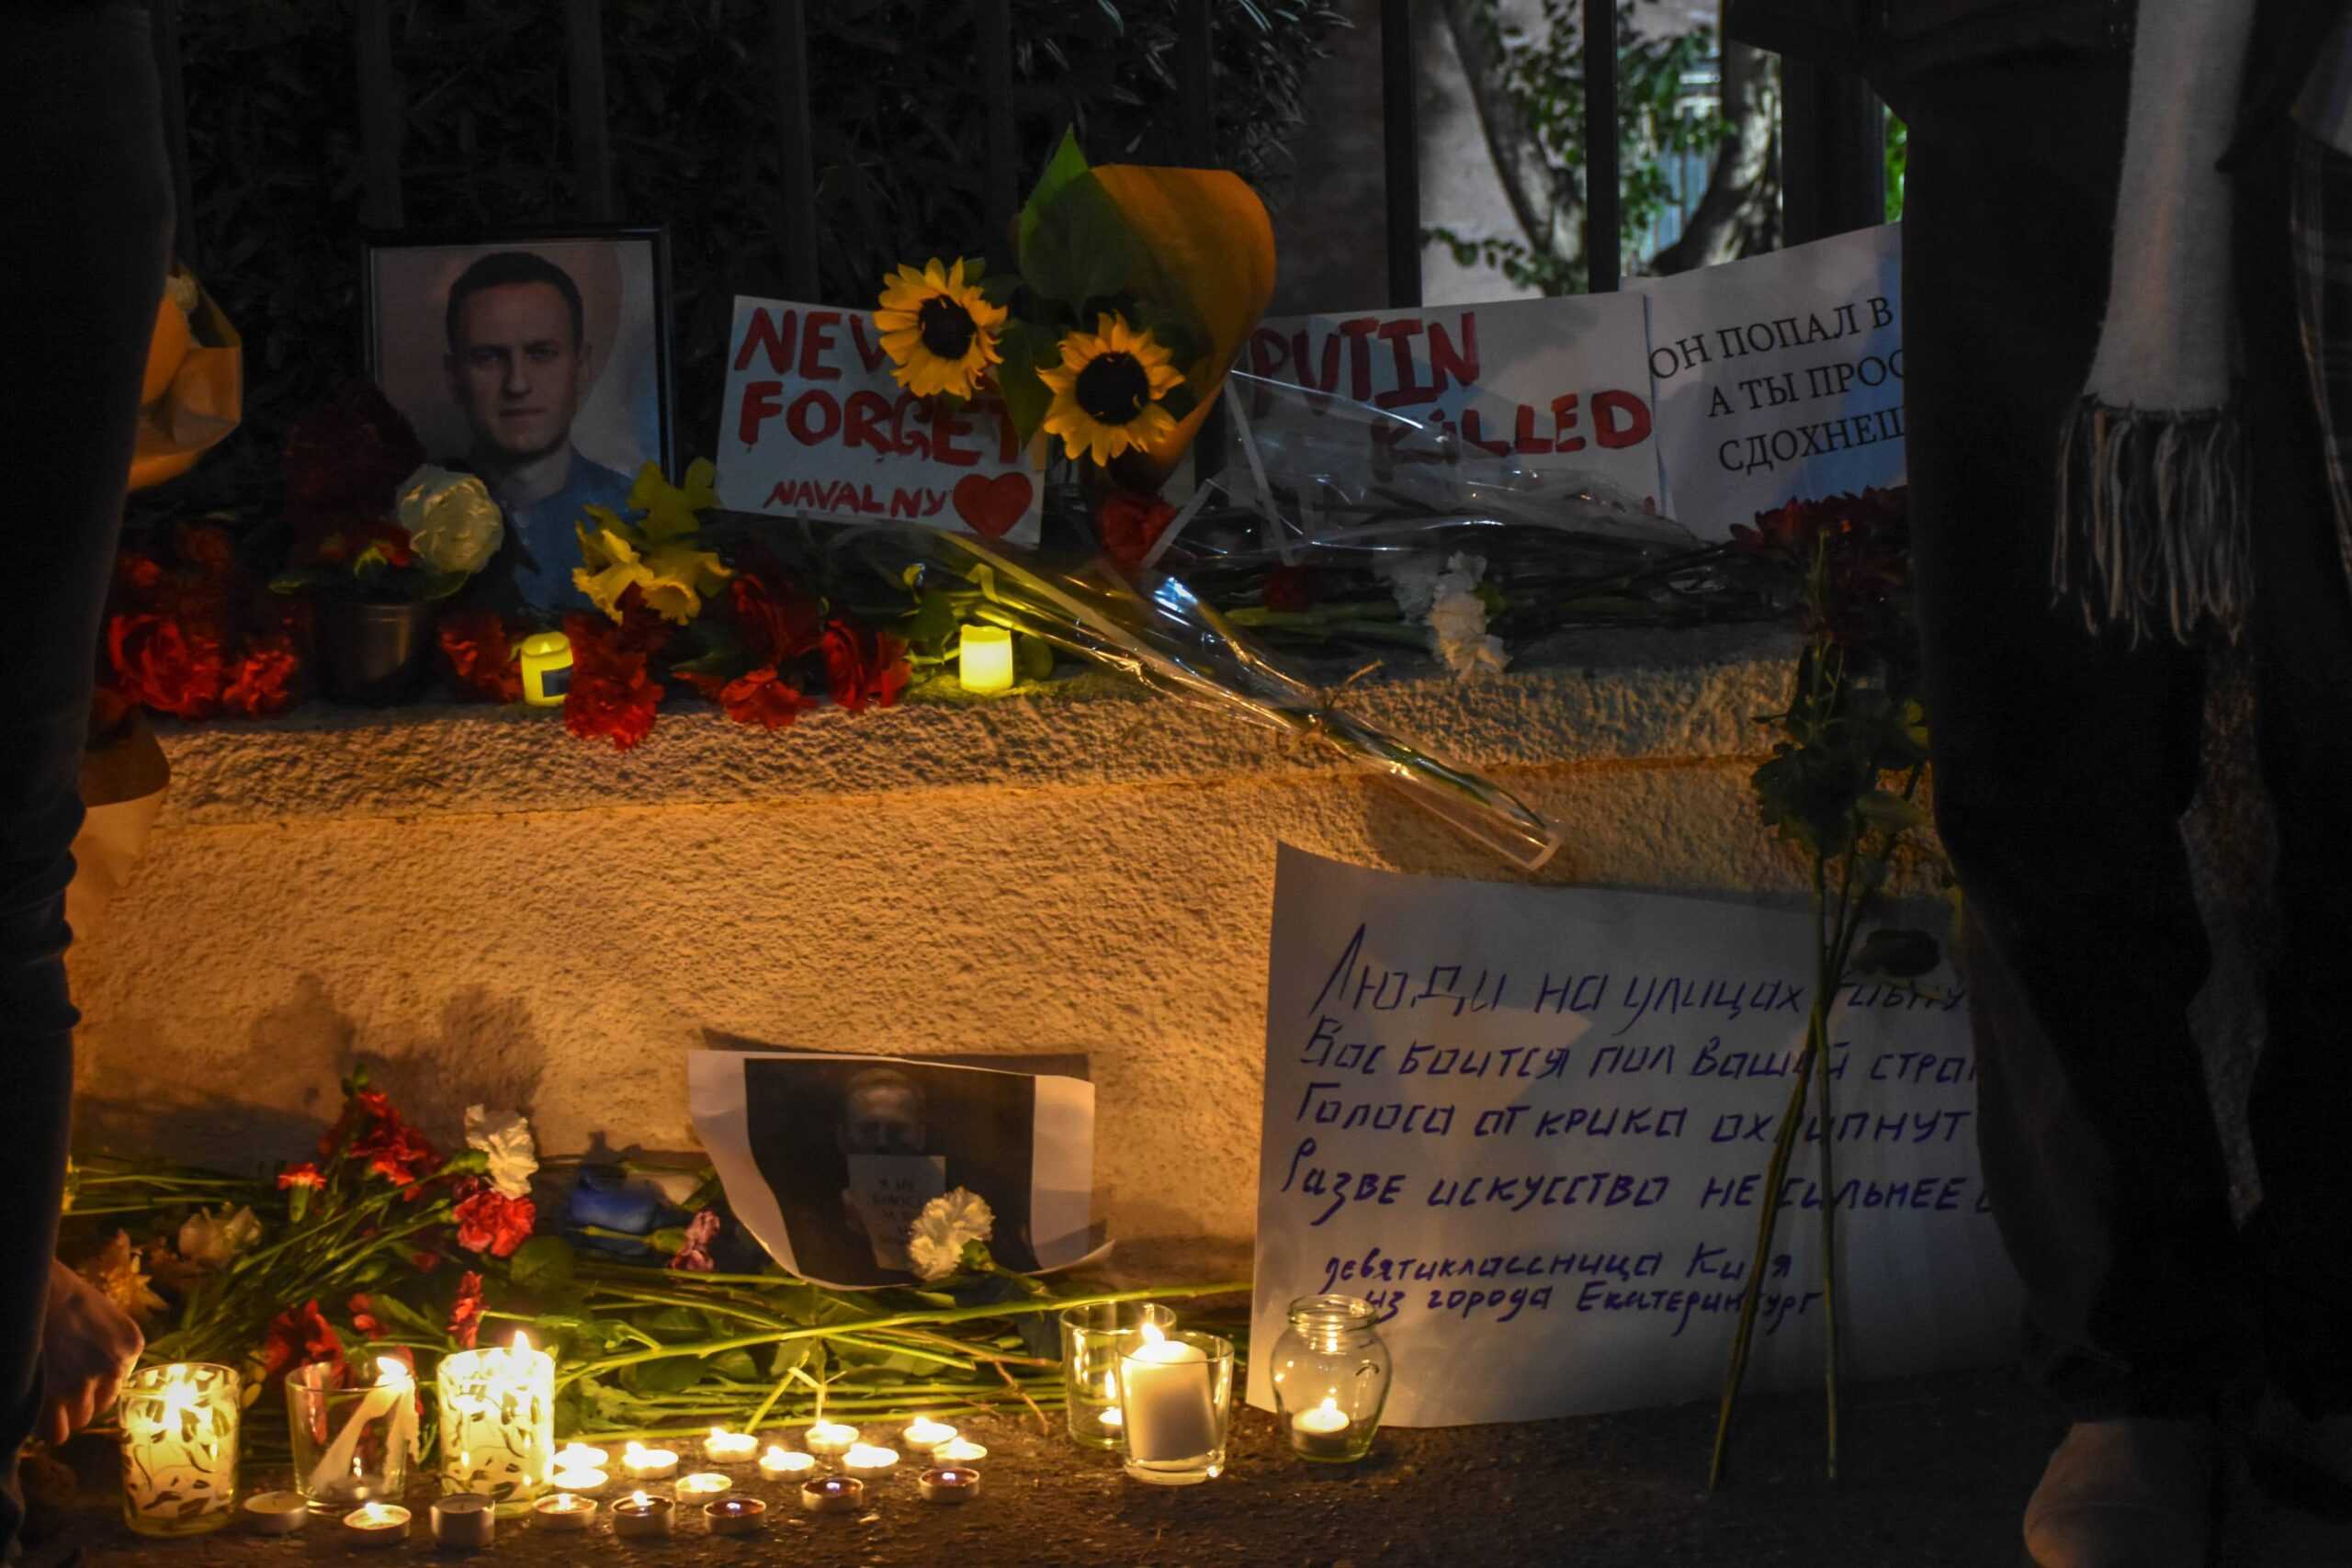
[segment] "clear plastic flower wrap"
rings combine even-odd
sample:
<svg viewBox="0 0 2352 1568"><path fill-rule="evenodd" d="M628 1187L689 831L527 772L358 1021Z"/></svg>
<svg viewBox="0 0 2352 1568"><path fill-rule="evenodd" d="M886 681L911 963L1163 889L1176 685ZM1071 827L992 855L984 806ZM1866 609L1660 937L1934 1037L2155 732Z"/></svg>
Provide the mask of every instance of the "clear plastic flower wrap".
<svg viewBox="0 0 2352 1568"><path fill-rule="evenodd" d="M1524 869L1539 869L1555 852L1562 836L1542 815L1491 781L1408 740L1394 737L1346 711L1342 685L1321 687L1283 668L1177 577L1159 576L1138 589L1099 558L1069 567L967 536L914 528L866 527L838 540L888 579L920 590L936 575L957 581L975 594L970 617L1036 637L1063 650L1126 673L1159 692L1299 736L1374 773L1420 806Z"/></svg>

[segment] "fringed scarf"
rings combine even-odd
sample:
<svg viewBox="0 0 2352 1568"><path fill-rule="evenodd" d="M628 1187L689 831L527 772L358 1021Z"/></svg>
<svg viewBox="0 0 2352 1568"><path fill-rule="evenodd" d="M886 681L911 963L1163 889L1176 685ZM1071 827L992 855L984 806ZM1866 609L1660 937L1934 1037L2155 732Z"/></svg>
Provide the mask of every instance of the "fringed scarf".
<svg viewBox="0 0 2352 1568"><path fill-rule="evenodd" d="M2134 644L2154 628L2186 644L2207 621L2233 641L2243 627L2252 590L2247 442L2235 395L2230 182L2215 166L2232 136L2254 8L2251 0L2140 0L2132 66L2127 131L2115 226L2108 310L2090 378L2061 438L2059 512L2051 567L2053 595L2076 601L2091 631L2123 626Z"/></svg>

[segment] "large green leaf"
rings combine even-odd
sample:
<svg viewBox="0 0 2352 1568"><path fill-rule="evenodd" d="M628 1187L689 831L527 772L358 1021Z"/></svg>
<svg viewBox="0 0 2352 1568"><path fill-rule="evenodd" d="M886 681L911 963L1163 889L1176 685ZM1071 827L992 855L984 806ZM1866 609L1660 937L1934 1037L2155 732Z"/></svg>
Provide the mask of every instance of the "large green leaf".
<svg viewBox="0 0 2352 1568"><path fill-rule="evenodd" d="M509 1265L511 1280L518 1288L534 1292L563 1290L571 1285L575 1276L577 1258L571 1245L560 1235L537 1235L524 1243L514 1254Z"/></svg>
<svg viewBox="0 0 2352 1568"><path fill-rule="evenodd" d="M1016 219L1016 254L1024 259L1045 208L1069 184L1091 171L1073 129L1066 130Z"/></svg>
<svg viewBox="0 0 2352 1568"><path fill-rule="evenodd" d="M1134 234L1102 183L1087 171L1069 181L1045 204L1021 251L1021 270L1031 292L1080 310L1089 301L1119 292L1136 265L1137 245Z"/></svg>

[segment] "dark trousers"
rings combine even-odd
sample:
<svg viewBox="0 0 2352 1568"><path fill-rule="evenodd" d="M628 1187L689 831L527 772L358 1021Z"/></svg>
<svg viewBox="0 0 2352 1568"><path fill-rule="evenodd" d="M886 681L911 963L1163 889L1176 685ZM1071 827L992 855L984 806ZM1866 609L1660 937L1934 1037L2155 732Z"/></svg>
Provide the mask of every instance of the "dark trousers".
<svg viewBox="0 0 2352 1568"><path fill-rule="evenodd" d="M146 13L133 5L0 6L0 465L10 589L0 635L0 1550L12 1542L18 1518L15 1461L40 1400L40 1336L62 1194L71 1089L74 1011L66 993L63 894L72 874L70 845L83 816L78 784L100 626L133 444L141 375L167 263L171 209Z"/></svg>
<svg viewBox="0 0 2352 1568"><path fill-rule="evenodd" d="M2280 943L2251 1118L2264 1200L2244 1236L2233 1225L2222 1152L2188 1011L2210 962L2177 823L2199 784L2204 656L2169 642L2093 637L2047 589L2058 433L2088 373L2104 312L2127 87L2124 59L2047 55L1947 69L1882 88L1910 126L1904 262L1910 477L1939 829L1967 897L1971 995L1980 1060L1980 1142L1990 1200L2028 1292L2031 1360L2075 1416L2195 1412L2264 1351L2268 1374L2313 1410L2352 1410L2352 1272L2340 1239L2352 1215L2352 1057L2330 996L2352 911L2352 598L2335 549L2324 466L2296 325L2287 209L2291 147L2262 147L2235 183L2235 258L2254 463L2258 581L2254 641L2262 767L2278 819Z"/></svg>

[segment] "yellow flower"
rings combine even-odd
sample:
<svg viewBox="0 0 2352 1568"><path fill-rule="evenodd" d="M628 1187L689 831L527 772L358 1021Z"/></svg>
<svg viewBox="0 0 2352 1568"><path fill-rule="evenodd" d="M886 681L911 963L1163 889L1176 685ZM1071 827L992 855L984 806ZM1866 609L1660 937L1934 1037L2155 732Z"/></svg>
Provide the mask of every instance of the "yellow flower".
<svg viewBox="0 0 2352 1568"><path fill-rule="evenodd" d="M620 599L632 585L640 589L646 607L681 626L693 621L701 610L704 597L717 590L730 574L717 554L677 540L641 545L608 509L592 506L587 509L597 525L593 534L586 523L575 525L584 563L572 573L575 586L612 620L621 619Z"/></svg>
<svg viewBox="0 0 2352 1568"><path fill-rule="evenodd" d="M152 1291L139 1257L126 1232L119 1230L116 1236L104 1249L79 1268L78 1272L120 1310L135 1321L145 1323L153 1314L164 1310L166 1303Z"/></svg>
<svg viewBox="0 0 2352 1568"><path fill-rule="evenodd" d="M714 466L708 458L695 458L687 468L682 488L668 485L655 462L643 464L625 502L629 509L641 514L639 528L650 541L660 542L697 531L700 513L718 505Z"/></svg>
<svg viewBox="0 0 2352 1568"><path fill-rule="evenodd" d="M1135 333L1120 314L1103 313L1093 334L1072 331L1061 342L1062 368L1041 367L1037 375L1055 395L1042 424L1045 431L1060 438L1070 456L1088 455L1100 466L1131 447L1144 446L1170 435L1177 423L1161 400L1183 379L1170 362L1170 352L1155 341L1150 332Z"/></svg>
<svg viewBox="0 0 2352 1568"><path fill-rule="evenodd" d="M973 397L989 366L1001 362L996 338L1008 315L1005 308L987 302L980 290L977 274L967 283L964 258L946 267L934 256L921 272L903 265L888 276L874 316L882 347L893 362L895 379L919 397L948 393L963 398Z"/></svg>

